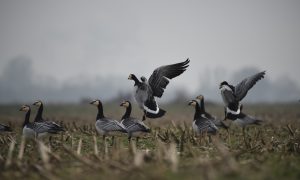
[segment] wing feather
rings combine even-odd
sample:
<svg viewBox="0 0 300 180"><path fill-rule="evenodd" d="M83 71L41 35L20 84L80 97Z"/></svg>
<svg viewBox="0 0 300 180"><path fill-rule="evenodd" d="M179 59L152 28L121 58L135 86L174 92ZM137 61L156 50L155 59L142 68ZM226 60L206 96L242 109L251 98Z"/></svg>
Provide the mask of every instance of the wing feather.
<svg viewBox="0 0 300 180"><path fill-rule="evenodd" d="M260 80L264 78L265 74L265 71L263 71L247 78L246 78L238 84L235 88L235 95L237 100L240 101L246 96L248 91Z"/></svg>
<svg viewBox="0 0 300 180"><path fill-rule="evenodd" d="M163 66L160 67L154 70L154 71L150 77L148 82L153 92L153 95L157 97L161 97L163 94L165 89L169 83L169 80L174 78L178 76L184 72L189 65L188 65L190 61L188 58L186 61L179 63Z"/></svg>

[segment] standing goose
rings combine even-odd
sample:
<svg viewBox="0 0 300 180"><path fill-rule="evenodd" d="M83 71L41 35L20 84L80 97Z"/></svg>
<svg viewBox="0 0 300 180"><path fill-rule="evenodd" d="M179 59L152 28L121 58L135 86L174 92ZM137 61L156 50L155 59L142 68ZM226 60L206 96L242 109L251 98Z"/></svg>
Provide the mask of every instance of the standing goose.
<svg viewBox="0 0 300 180"><path fill-rule="evenodd" d="M214 135L217 133L218 129L214 123L209 119L205 116L204 111L203 113L200 109L199 103L195 100L193 100L189 102L188 105L196 107L195 108L194 120L192 126L194 131L197 135L206 133L210 135Z"/></svg>
<svg viewBox="0 0 300 180"><path fill-rule="evenodd" d="M224 120L228 118L228 119L235 120L241 112L240 108L241 106L240 101L246 96L248 91L260 80L264 78L265 72L265 71L258 73L245 79L235 86L228 84L228 82L224 81L220 84L221 95L224 103L225 105L225 116Z"/></svg>
<svg viewBox="0 0 300 180"><path fill-rule="evenodd" d="M205 117L211 120L212 120L213 123L218 127L226 129L230 128L225 124L225 123L218 119L214 116L213 117L210 113L206 112L205 108L204 97L203 95L200 95L195 98L200 101L200 104L199 104L201 113L203 113Z"/></svg>
<svg viewBox="0 0 300 180"><path fill-rule="evenodd" d="M11 132L12 130L10 127L2 124L0 124L0 132Z"/></svg>
<svg viewBox="0 0 300 180"><path fill-rule="evenodd" d="M141 82L134 74L130 74L128 78L129 80L133 80L135 82L134 85L135 88L134 95L139 107L144 111L143 120L147 118L145 117L152 118L157 118L161 117L165 114L165 110L159 108L157 103L155 97L161 98L163 94L165 89L169 83L169 79L170 80L178 76L184 72L189 65L190 60L188 58L186 61L179 63L168 65L162 66L154 70L148 81L145 77L141 77Z"/></svg>
<svg viewBox="0 0 300 180"><path fill-rule="evenodd" d="M124 126L117 121L106 117L105 118L103 111L103 106L101 101L99 100L95 100L89 103L99 108L98 109L98 113L97 113L95 126L96 130L99 134L103 136L103 140L105 140L105 137L108 136L112 136L113 139L114 137L114 135L118 132L127 133L126 129L123 127Z"/></svg>
<svg viewBox="0 0 300 180"><path fill-rule="evenodd" d="M31 108L27 105L23 105L20 109L20 111L22 111L26 112L25 118L22 128L23 126L23 134L25 138L33 139L38 138L36 139L40 139L48 135L49 134L53 134L57 133L57 130L55 126L50 126L46 124L43 122L36 122L30 123L29 119L30 119Z"/></svg>
<svg viewBox="0 0 300 180"><path fill-rule="evenodd" d="M43 118L43 105L42 101L39 100L33 103L33 105L37 107L38 107L38 111L35 117L34 122L42 122L51 127L52 126L53 126L57 129L58 133L60 131L65 131L63 127L62 127L56 123L52 121L48 121Z"/></svg>
<svg viewBox="0 0 300 180"><path fill-rule="evenodd" d="M132 107L131 103L129 101L125 101L120 104L120 105L126 108L125 114L122 117L121 123L126 129L128 133L128 140L131 141L131 137L133 136L136 137L137 141L138 141L139 136L140 136L144 133L150 133L151 131L151 129L142 122L135 118L131 117L131 113Z"/></svg>

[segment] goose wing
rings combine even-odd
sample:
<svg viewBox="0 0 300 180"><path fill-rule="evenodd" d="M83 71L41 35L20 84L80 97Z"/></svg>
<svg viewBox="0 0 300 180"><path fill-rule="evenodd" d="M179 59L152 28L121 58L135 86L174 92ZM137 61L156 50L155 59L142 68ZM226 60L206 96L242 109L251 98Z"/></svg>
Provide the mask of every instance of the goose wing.
<svg viewBox="0 0 300 180"><path fill-rule="evenodd" d="M31 123L29 127L35 131L37 133L45 133L45 132L54 134L60 132L58 131L62 131L61 128L59 128L53 124L49 124L44 122L33 122L35 123Z"/></svg>
<svg viewBox="0 0 300 180"><path fill-rule="evenodd" d="M8 126L1 124L0 125L0 132L3 131L11 131L11 128Z"/></svg>
<svg viewBox="0 0 300 180"><path fill-rule="evenodd" d="M202 131L203 132L207 131L208 132L214 132L218 129L215 125L214 123L207 119L202 119L204 120L200 119L202 120L197 120L195 123L197 126L200 132Z"/></svg>
<svg viewBox="0 0 300 180"><path fill-rule="evenodd" d="M112 120L107 118L102 118L101 120L97 120L97 124L96 124L99 128L104 130L105 131L116 131L127 132L124 126L117 121L116 120Z"/></svg>
<svg viewBox="0 0 300 180"><path fill-rule="evenodd" d="M242 113L238 119L240 119L244 125L256 124L260 124L262 121L263 120L256 119L256 118Z"/></svg>
<svg viewBox="0 0 300 180"><path fill-rule="evenodd" d="M143 123L144 122L138 120L134 118L127 118L128 119L124 119L122 122L122 123L125 127L127 130L127 131L131 132L142 131L147 131L151 129Z"/></svg>
<svg viewBox="0 0 300 180"><path fill-rule="evenodd" d="M169 83L169 80L174 78L175 77L176 77L183 73L189 65L187 64L191 61L188 59L186 61L179 63L168 65L162 66L154 70L154 71L150 77L148 82L153 92L153 96L160 97L163 95L165 89Z"/></svg>
<svg viewBox="0 0 300 180"><path fill-rule="evenodd" d="M235 88L235 95L237 100L240 101L244 98L249 90L260 80L264 78L265 72L265 71L258 73L252 76L246 78L238 84Z"/></svg>
<svg viewBox="0 0 300 180"><path fill-rule="evenodd" d="M65 131L63 127L56 123L52 121L45 121L42 123L45 123L45 125L51 127L51 128L56 130L57 131Z"/></svg>

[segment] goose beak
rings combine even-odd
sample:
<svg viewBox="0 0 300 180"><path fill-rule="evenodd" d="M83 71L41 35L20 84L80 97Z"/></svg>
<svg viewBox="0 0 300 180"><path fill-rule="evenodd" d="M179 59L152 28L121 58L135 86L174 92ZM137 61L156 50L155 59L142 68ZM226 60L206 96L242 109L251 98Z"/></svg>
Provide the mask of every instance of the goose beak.
<svg viewBox="0 0 300 180"><path fill-rule="evenodd" d="M93 101L88 104L90 104L94 105L93 104L97 101Z"/></svg>
<svg viewBox="0 0 300 180"><path fill-rule="evenodd" d="M193 102L194 101L189 101L188 104L188 106L191 106Z"/></svg>
<svg viewBox="0 0 300 180"><path fill-rule="evenodd" d="M120 105L120 106L124 106L124 105L123 101Z"/></svg>

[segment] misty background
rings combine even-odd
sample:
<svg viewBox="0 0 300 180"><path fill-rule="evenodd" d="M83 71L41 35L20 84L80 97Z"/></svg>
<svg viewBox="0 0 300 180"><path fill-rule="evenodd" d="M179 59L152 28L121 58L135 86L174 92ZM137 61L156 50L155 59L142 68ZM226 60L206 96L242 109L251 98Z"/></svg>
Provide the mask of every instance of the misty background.
<svg viewBox="0 0 300 180"><path fill-rule="evenodd" d="M183 61L189 57L191 61L190 66L185 73L171 81L161 101L168 102L178 99L190 99L199 94L203 94L206 99L217 102L222 102L218 87L221 81L226 80L235 85L244 78L263 70L267 71L266 78L257 83L246 98L244 102L296 102L300 97L300 20L300 1L259 0L249 1L153 1L55 1L42 1L34 0L20 1L12 0L10 1L0 1L0 103L10 103L31 102L38 99L48 102L59 103L74 103L89 99L99 98L105 101L119 99L130 98L133 87L133 82L126 79L131 72L139 76L149 77L153 70L159 66Z"/></svg>

